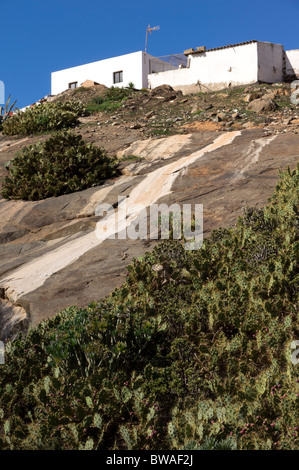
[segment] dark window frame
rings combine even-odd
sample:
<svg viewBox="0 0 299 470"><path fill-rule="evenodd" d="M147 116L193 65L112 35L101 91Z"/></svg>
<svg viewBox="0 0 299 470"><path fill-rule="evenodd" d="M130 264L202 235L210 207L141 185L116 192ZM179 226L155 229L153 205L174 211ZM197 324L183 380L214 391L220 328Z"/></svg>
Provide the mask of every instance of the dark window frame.
<svg viewBox="0 0 299 470"><path fill-rule="evenodd" d="M115 84L122 83L123 81L123 70L119 70L121 71L113 72L113 83Z"/></svg>
<svg viewBox="0 0 299 470"><path fill-rule="evenodd" d="M78 85L78 84L77 80L76 82L71 82L68 84L68 88L71 89L76 89ZM74 85L76 86L71 86Z"/></svg>

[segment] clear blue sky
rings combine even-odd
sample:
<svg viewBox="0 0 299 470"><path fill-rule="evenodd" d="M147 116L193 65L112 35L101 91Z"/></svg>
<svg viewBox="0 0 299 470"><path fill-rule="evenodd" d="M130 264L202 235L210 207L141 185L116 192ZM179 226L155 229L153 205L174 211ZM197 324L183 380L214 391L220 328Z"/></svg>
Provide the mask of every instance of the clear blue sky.
<svg viewBox="0 0 299 470"><path fill-rule="evenodd" d="M1 37L0 44L0 80L4 81L6 88L6 97L11 93L13 99L18 99L18 108L30 104L50 92L50 75L53 71L144 49L146 25L160 25L160 31L156 31L149 37L148 52L155 56L159 56L181 52L188 48L204 45L209 48L246 41L253 39L283 44L286 49L299 49L299 0L216 0L212 1L204 0L153 0L145 2L132 0L119 1L87 0L0 0Z"/></svg>

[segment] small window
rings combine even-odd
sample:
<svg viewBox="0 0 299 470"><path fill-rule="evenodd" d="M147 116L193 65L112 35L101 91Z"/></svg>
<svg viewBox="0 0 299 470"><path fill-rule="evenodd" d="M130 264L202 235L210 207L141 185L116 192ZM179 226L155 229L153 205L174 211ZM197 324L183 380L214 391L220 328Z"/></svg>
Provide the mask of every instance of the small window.
<svg viewBox="0 0 299 470"><path fill-rule="evenodd" d="M123 71L117 71L119 72L114 72L113 75L113 83L115 84L123 82Z"/></svg>
<svg viewBox="0 0 299 470"><path fill-rule="evenodd" d="M70 83L69 83L68 87L69 89L73 89L77 88L78 82L72 82Z"/></svg>

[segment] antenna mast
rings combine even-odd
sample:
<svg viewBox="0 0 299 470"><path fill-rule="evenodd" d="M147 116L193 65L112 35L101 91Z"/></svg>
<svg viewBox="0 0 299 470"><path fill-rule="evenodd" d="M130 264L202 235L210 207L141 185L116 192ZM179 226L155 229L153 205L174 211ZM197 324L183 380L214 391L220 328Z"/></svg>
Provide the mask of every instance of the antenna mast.
<svg viewBox="0 0 299 470"><path fill-rule="evenodd" d="M147 51L147 45L148 37L148 33L152 34L152 31L159 30L160 28L160 26L158 25L154 27L150 27L150 25L148 25L146 30L146 34L145 49L145 54Z"/></svg>

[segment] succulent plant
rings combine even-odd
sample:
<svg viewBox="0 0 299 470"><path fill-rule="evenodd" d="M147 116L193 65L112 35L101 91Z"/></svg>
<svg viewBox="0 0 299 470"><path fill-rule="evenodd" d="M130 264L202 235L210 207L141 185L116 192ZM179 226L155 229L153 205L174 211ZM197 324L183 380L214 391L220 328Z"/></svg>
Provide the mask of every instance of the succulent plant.
<svg viewBox="0 0 299 470"><path fill-rule="evenodd" d="M2 197L12 199L37 200L53 196L58 196L102 184L104 180L115 175L116 159L108 157L105 150L86 143L80 135L76 135L68 131L59 131L46 141L37 143L24 148L6 167L8 173L3 182Z"/></svg>
<svg viewBox="0 0 299 470"><path fill-rule="evenodd" d="M21 110L11 116L8 116L2 125L2 132L6 135L14 135L18 134L23 135L27 135L39 133L47 131L52 131L74 127L78 122L78 117L84 115L85 109L82 103L74 101L69 101L65 102L49 102L38 104L21 111Z"/></svg>
<svg viewBox="0 0 299 470"><path fill-rule="evenodd" d="M296 170L282 173L276 189L261 217L269 221L269 225L256 224L254 218L240 219L236 227L216 232L197 252L186 252L179 241L165 241L128 266L126 283L106 298L83 309L70 307L6 345L6 364L1 366L0 387L0 449L68 449L121 450L128 449L173 450L238 449L243 450L298 449L299 368L291 362L291 341L299 338L297 294L298 290L297 260L298 256L298 166ZM249 260L251 252L269 242L270 237L274 249L253 265ZM275 227L270 233L267 227Z"/></svg>

